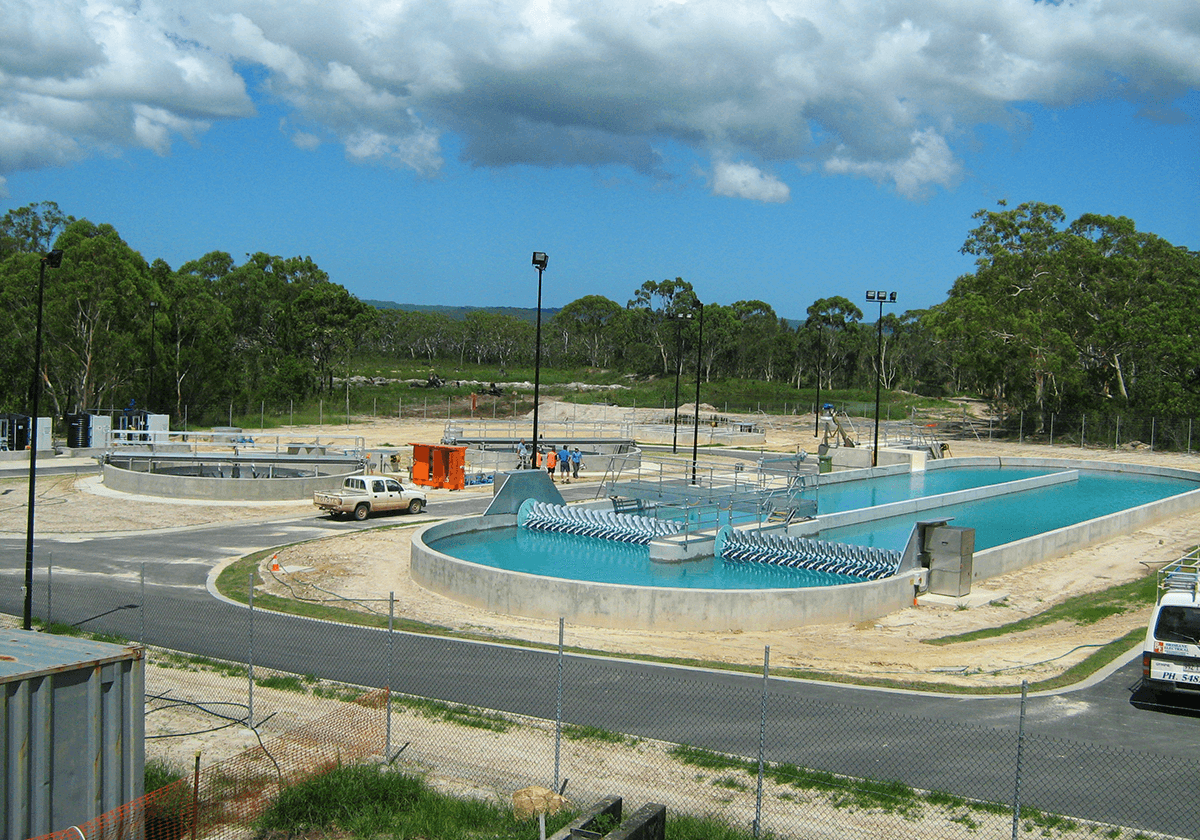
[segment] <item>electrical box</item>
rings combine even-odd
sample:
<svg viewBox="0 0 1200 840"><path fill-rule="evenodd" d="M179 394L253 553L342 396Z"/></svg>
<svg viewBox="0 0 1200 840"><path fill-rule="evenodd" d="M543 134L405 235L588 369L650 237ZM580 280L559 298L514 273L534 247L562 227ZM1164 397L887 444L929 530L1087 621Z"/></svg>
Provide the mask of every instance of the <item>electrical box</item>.
<svg viewBox="0 0 1200 840"><path fill-rule="evenodd" d="M923 558L929 570L929 593L957 597L969 594L972 582L975 529L940 525L925 529L924 533Z"/></svg>
<svg viewBox="0 0 1200 840"><path fill-rule="evenodd" d="M53 449L52 430L52 423L51 418L45 417L40 417L36 420L34 440L36 448L40 451L46 451Z"/></svg>

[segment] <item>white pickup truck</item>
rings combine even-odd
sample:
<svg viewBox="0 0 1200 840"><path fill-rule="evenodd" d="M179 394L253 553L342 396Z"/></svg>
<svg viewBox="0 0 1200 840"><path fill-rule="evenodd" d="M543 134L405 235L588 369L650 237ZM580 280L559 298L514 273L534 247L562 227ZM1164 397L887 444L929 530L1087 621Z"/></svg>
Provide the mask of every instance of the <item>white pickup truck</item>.
<svg viewBox="0 0 1200 840"><path fill-rule="evenodd" d="M314 503L319 509L330 512L335 519L351 513L359 521L366 520L372 513L395 510L405 510L413 514L420 513L427 503L427 497L424 492L411 486L405 486L393 478L374 475L346 477L339 491L314 491Z"/></svg>
<svg viewBox="0 0 1200 840"><path fill-rule="evenodd" d="M1200 693L1200 549L1170 563L1159 571L1157 602L1151 617L1143 649L1143 682L1150 691L1184 691Z"/></svg>

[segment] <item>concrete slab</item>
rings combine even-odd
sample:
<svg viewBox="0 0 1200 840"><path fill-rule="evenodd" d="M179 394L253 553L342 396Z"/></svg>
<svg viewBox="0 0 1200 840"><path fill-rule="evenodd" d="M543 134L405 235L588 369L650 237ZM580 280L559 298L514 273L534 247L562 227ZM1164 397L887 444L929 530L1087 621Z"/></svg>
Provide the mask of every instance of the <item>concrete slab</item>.
<svg viewBox="0 0 1200 840"><path fill-rule="evenodd" d="M972 609L1000 601L1008 597L1009 592L974 588L969 594L957 597L927 593L918 597L917 602L919 606Z"/></svg>

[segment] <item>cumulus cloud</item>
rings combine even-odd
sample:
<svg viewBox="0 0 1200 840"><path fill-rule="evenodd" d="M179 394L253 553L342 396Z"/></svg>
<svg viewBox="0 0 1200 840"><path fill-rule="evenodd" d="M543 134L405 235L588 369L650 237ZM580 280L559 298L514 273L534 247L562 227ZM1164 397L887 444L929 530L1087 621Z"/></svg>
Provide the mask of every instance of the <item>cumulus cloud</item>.
<svg viewBox="0 0 1200 840"><path fill-rule="evenodd" d="M717 161L714 165L712 184L712 192L717 195L744 198L770 203L784 203L790 198L790 189L785 183L751 165L744 162Z"/></svg>
<svg viewBox="0 0 1200 840"><path fill-rule="evenodd" d="M762 201L788 200L783 175L819 168L829 174L871 178L913 198L956 184L962 170L955 149L981 124L1017 127L1025 102L1057 108L1107 95L1138 101L1148 118L1170 121L1172 99L1200 85L1200 6L1193 0L1079 0L1071 5L1020 0L580 0L348 0L334 5L248 0L0 0L0 173L59 164L135 146L165 153L176 140L196 141L214 121L249 116L255 111L244 74L254 72L255 89L283 104L306 130L291 136L301 148L316 147L318 137L341 142L349 159L433 174L443 165L443 136L453 134L465 160L474 166L624 166L653 178L667 178L679 165L662 150L684 148L712 159L712 191Z"/></svg>

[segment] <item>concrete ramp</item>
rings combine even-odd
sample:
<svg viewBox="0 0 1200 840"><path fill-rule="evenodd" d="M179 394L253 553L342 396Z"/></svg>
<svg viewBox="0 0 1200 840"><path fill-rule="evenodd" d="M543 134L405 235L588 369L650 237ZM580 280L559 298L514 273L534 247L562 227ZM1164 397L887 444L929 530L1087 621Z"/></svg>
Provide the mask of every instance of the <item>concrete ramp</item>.
<svg viewBox="0 0 1200 840"><path fill-rule="evenodd" d="M545 470L539 469L509 471L499 474L499 480L494 490L494 498L483 515L509 514L516 515L519 511L522 504L527 498L553 505L566 505L565 500Z"/></svg>

